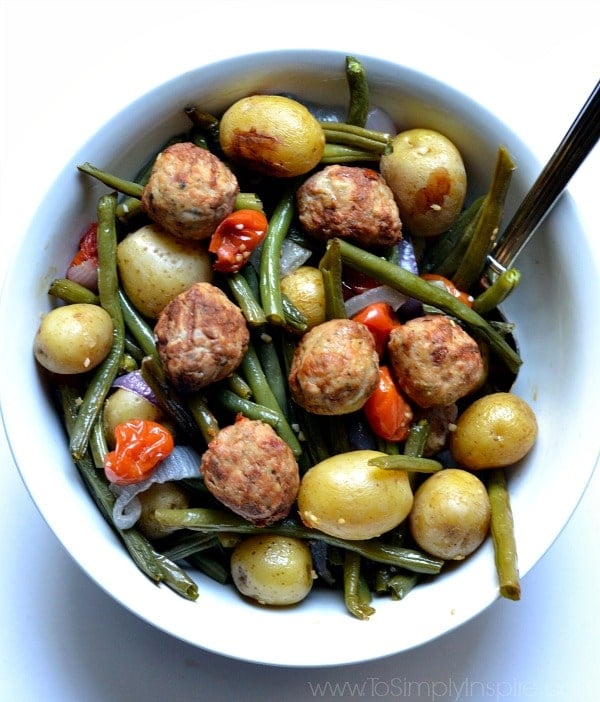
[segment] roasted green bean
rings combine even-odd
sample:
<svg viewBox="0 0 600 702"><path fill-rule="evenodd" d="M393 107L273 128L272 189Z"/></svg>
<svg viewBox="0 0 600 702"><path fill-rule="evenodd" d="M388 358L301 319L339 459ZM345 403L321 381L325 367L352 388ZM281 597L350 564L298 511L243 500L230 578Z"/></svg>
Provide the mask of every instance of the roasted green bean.
<svg viewBox="0 0 600 702"><path fill-rule="evenodd" d="M512 512L509 493L504 469L492 469L487 472L487 489L491 505L491 531L494 547L496 568L498 576L500 593L503 597L513 600L519 600L521 591L517 551Z"/></svg>

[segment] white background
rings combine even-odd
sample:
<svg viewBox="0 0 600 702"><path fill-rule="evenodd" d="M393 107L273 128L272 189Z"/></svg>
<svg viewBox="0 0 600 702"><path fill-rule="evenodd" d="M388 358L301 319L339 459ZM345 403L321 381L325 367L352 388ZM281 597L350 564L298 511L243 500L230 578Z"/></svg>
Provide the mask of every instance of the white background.
<svg viewBox="0 0 600 702"><path fill-rule="evenodd" d="M600 76L596 3L578 0L462 1L393 0L297 2L144 0L64 1L5 0L0 5L1 35L0 273L10 264L10 253L57 172L81 144L115 112L152 87L184 71L223 57L271 48L317 48L375 55L396 61L446 81L488 107L511 125L543 163L550 155ZM580 702L598 698L599 604L598 521L600 477L595 476L575 515L545 557L524 579L521 602L500 601L453 633L410 652L362 665L317 669L268 668L222 658L194 648L157 631L117 605L78 569L43 522L23 487L2 434L0 450L0 699L15 702L90 702L228 700L390 699L459 700L511 699ZM597 215L600 160L597 148L573 180L570 190L588 230L600 241Z"/></svg>

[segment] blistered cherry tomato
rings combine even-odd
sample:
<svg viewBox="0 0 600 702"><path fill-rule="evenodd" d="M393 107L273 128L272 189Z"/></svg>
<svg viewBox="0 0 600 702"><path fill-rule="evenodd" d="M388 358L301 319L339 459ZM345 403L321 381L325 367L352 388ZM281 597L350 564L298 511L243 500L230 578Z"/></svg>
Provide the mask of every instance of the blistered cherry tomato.
<svg viewBox="0 0 600 702"><path fill-rule="evenodd" d="M240 270L253 252L263 240L267 232L268 222L264 214L260 211L248 209L241 209L233 212L222 220L212 236L208 249L210 253L216 254L216 259L213 264L214 269L219 272L228 273L234 273Z"/></svg>
<svg viewBox="0 0 600 702"><path fill-rule="evenodd" d="M434 274L422 274L421 278L433 284L438 285L468 306L471 307L473 303L474 299L472 296L465 292L461 291L448 279L440 275Z"/></svg>
<svg viewBox="0 0 600 702"><path fill-rule="evenodd" d="M114 431L116 447L114 451L107 453L104 460L104 469L106 477L110 482L120 485L126 485L139 482L149 477L159 463L167 457L174 450L174 441L170 432L160 424L150 420L137 419L123 422L117 425Z"/></svg>
<svg viewBox="0 0 600 702"><path fill-rule="evenodd" d="M380 366L378 386L368 399L363 408L367 421L375 434L387 441L402 441L407 438L413 418L412 409L399 390L387 366Z"/></svg>
<svg viewBox="0 0 600 702"><path fill-rule="evenodd" d="M378 302L369 305L351 318L355 321L364 324L369 330L374 338L377 351L380 357L382 356L385 351L391 330L400 325L399 321L390 305L384 302Z"/></svg>

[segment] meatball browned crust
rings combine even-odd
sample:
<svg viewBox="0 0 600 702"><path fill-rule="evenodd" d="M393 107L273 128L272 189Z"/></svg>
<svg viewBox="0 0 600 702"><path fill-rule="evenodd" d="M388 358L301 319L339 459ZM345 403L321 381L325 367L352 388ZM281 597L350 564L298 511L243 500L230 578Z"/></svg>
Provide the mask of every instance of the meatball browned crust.
<svg viewBox="0 0 600 702"><path fill-rule="evenodd" d="M373 337L365 325L348 319L334 319L315 326L302 337L295 351L288 378L291 394L296 403L308 411L319 415L339 415L351 413L361 408L377 386L379 361Z"/></svg>
<svg viewBox="0 0 600 702"><path fill-rule="evenodd" d="M298 217L307 233L320 240L327 240L334 237L350 240L367 248L388 246L398 243L402 237L402 226L397 205L392 192L381 175L372 169L352 166L331 165L316 173L306 180L297 192Z"/></svg>
<svg viewBox="0 0 600 702"><path fill-rule="evenodd" d="M291 449L276 433L271 426L260 421L240 417L234 424L223 428L202 456L201 471L205 484L214 497L234 512L257 526L267 526L287 517L296 498L300 482L298 465Z"/></svg>
<svg viewBox="0 0 600 702"><path fill-rule="evenodd" d="M154 328L158 354L168 378L179 391L192 392L228 376L239 366L248 347L249 333L243 313L220 289L209 283L198 282L180 294L164 307Z"/></svg>
<svg viewBox="0 0 600 702"><path fill-rule="evenodd" d="M149 217L173 235L181 238L199 240L209 238L223 218L232 212L239 187L236 177L220 159L207 150L188 142L172 144L163 150L157 157L149 179L143 190L142 199L143 208Z"/></svg>
<svg viewBox="0 0 600 702"><path fill-rule="evenodd" d="M415 318L392 330L388 344L391 367L394 375L404 393L420 407L425 408L440 405L450 405L478 388L485 379L486 369L477 343L453 320L446 315L434 314Z"/></svg>

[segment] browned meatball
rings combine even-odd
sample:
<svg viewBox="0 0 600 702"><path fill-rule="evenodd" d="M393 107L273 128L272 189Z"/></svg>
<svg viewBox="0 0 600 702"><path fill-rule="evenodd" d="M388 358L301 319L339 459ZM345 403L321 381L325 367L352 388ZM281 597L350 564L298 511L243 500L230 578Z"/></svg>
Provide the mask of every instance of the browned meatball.
<svg viewBox="0 0 600 702"><path fill-rule="evenodd" d="M478 388L485 379L486 369L477 343L454 321L445 315L436 314L415 318L392 330L388 344L392 370L401 388L409 398L421 407L426 408L438 405L449 405Z"/></svg>
<svg viewBox="0 0 600 702"><path fill-rule="evenodd" d="M319 415L342 415L356 411L361 408L377 386L379 359L372 336L365 325L348 319L334 319L315 326L302 337L295 352L289 374L289 385L292 396L296 403L308 411Z"/></svg>
<svg viewBox="0 0 600 702"><path fill-rule="evenodd" d="M240 417L235 423L222 429L215 439L211 441L202 458L201 471L205 484L214 497L234 512L258 526L266 526L287 517L294 502L299 488L299 472L297 463L292 451L286 442L281 439L269 425L262 422Z"/></svg>
<svg viewBox="0 0 600 702"><path fill-rule="evenodd" d="M142 205L149 217L173 235L181 238L199 240L209 238L222 219L232 211L239 187L236 177L222 161L210 152L191 143L186 142L172 145L163 150L158 156L142 195Z"/></svg>
<svg viewBox="0 0 600 702"><path fill-rule="evenodd" d="M372 247L390 246L400 241L402 237L402 226L397 205L392 192L380 174L369 168L335 165L331 165L316 173L306 180L297 192L298 215L303 228L311 235L321 240L327 240L334 237L350 240L367 248Z"/></svg>
<svg viewBox="0 0 600 702"><path fill-rule="evenodd" d="M158 354L168 377L174 386L181 391L191 392L231 375L241 362L249 344L249 332L242 312L220 289L209 283L197 283L170 301L162 311L154 329Z"/></svg>

